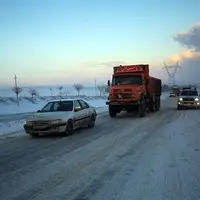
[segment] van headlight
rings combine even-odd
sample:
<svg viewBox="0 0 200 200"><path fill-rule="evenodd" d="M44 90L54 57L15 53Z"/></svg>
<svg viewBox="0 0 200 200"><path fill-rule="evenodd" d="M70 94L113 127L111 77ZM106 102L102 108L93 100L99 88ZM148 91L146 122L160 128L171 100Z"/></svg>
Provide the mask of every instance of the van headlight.
<svg viewBox="0 0 200 200"><path fill-rule="evenodd" d="M199 99L197 98L195 98L195 101L199 101Z"/></svg>
<svg viewBox="0 0 200 200"><path fill-rule="evenodd" d="M179 98L179 101L183 101L183 98Z"/></svg>

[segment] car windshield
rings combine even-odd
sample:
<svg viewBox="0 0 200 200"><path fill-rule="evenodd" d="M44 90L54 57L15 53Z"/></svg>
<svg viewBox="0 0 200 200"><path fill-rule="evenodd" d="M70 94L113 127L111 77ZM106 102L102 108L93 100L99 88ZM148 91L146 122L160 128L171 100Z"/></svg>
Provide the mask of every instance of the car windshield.
<svg viewBox="0 0 200 200"><path fill-rule="evenodd" d="M181 96L198 96L198 95L197 91L185 91L187 90L181 92Z"/></svg>
<svg viewBox="0 0 200 200"><path fill-rule="evenodd" d="M135 76L131 75L126 75L121 76L114 76L112 81L112 85L131 85L129 84L134 85L141 85L143 82L143 77L139 75L133 75Z"/></svg>
<svg viewBox="0 0 200 200"><path fill-rule="evenodd" d="M41 111L42 112L59 112L68 111L72 111L73 109L73 101L58 101L54 102L51 102L47 103Z"/></svg>

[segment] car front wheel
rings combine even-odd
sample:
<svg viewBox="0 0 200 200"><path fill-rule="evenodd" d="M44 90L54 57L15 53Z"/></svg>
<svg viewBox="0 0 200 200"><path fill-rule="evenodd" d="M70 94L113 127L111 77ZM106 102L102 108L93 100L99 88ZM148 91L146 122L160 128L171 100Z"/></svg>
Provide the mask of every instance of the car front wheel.
<svg viewBox="0 0 200 200"><path fill-rule="evenodd" d="M90 121L88 125L88 128L92 128L96 125L95 124L96 119L94 115L92 115L90 119Z"/></svg>
<svg viewBox="0 0 200 200"><path fill-rule="evenodd" d="M67 124L66 129L64 133L65 136L68 136L72 135L73 131L73 125L72 121L69 121Z"/></svg>

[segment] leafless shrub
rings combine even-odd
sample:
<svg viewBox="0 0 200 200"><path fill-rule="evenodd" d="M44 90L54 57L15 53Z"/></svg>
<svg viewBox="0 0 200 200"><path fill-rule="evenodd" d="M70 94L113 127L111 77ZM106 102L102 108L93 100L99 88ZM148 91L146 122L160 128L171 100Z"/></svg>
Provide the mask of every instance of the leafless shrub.
<svg viewBox="0 0 200 200"><path fill-rule="evenodd" d="M80 95L80 91L83 90L84 86L81 84L74 84L74 87L78 94L78 97Z"/></svg>
<svg viewBox="0 0 200 200"><path fill-rule="evenodd" d="M16 86L17 87L12 88L13 91L16 95L17 103L19 107L19 94L24 90L20 87Z"/></svg>

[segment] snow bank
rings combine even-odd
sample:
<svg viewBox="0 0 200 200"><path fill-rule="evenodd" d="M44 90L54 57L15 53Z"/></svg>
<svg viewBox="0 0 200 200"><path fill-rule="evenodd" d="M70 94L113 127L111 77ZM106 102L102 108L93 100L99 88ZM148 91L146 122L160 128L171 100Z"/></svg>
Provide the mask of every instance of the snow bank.
<svg viewBox="0 0 200 200"><path fill-rule="evenodd" d="M20 134L25 134L23 130L23 126L25 119L23 120L17 120L6 122L0 123L0 136L6 135L8 134L10 135L15 134L22 135Z"/></svg>

